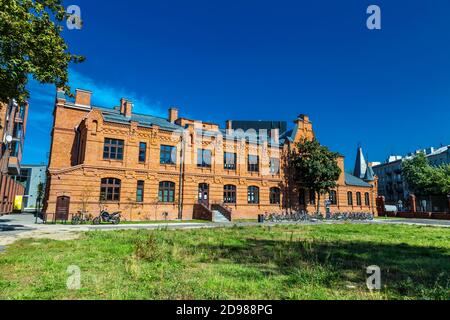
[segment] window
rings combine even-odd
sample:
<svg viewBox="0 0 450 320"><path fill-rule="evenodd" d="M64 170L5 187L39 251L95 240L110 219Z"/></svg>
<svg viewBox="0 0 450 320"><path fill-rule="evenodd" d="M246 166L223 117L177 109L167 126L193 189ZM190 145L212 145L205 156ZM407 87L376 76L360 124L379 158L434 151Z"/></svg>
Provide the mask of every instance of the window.
<svg viewBox="0 0 450 320"><path fill-rule="evenodd" d="M259 204L259 188L254 186L250 186L248 189L248 203L251 204Z"/></svg>
<svg viewBox="0 0 450 320"><path fill-rule="evenodd" d="M304 206L306 203L306 193L304 189L301 189L299 192L299 205L300 205Z"/></svg>
<svg viewBox="0 0 450 320"><path fill-rule="evenodd" d="M360 206L362 205L362 202L361 193L359 192L356 193L357 205Z"/></svg>
<svg viewBox="0 0 450 320"><path fill-rule="evenodd" d="M370 197L369 193L365 193L365 205L370 207Z"/></svg>
<svg viewBox="0 0 450 320"><path fill-rule="evenodd" d="M277 204L277 205L281 203L281 190L279 188L275 187L270 189L270 204Z"/></svg>
<svg viewBox="0 0 450 320"><path fill-rule="evenodd" d="M224 203L227 204L236 204L236 186L232 185L225 185L224 188Z"/></svg>
<svg viewBox="0 0 450 320"><path fill-rule="evenodd" d="M103 156L105 160L123 160L124 146L124 140L121 140L106 138L104 144L104 152Z"/></svg>
<svg viewBox="0 0 450 320"><path fill-rule="evenodd" d="M235 153L224 153L224 169L229 170L236 170L237 156L237 154Z"/></svg>
<svg viewBox="0 0 450 320"><path fill-rule="evenodd" d="M276 175L280 173L280 159L276 158L271 158L270 161L270 172L272 175Z"/></svg>
<svg viewBox="0 0 450 320"><path fill-rule="evenodd" d="M349 206L353 206L353 194L352 192L348 192L347 194L348 200L348 204Z"/></svg>
<svg viewBox="0 0 450 320"><path fill-rule="evenodd" d="M144 201L144 190L145 182L143 181L138 181L137 184L136 198L136 202L140 203Z"/></svg>
<svg viewBox="0 0 450 320"><path fill-rule="evenodd" d="M251 172L259 172L259 157L260 156L250 155L248 157L248 171Z"/></svg>
<svg viewBox="0 0 450 320"><path fill-rule="evenodd" d="M198 149L197 152L197 166L203 168L211 168L211 164L212 152L209 150L202 149Z"/></svg>
<svg viewBox="0 0 450 320"><path fill-rule="evenodd" d="M147 143L143 142L142 141L139 145L139 162L141 163L145 163L146 161L147 147Z"/></svg>
<svg viewBox="0 0 450 320"><path fill-rule="evenodd" d="M103 201L120 201L121 184L121 180L113 178L106 178L101 180L101 187L100 200Z"/></svg>
<svg viewBox="0 0 450 320"><path fill-rule="evenodd" d="M161 145L160 150L160 164L165 164L174 165L176 161L176 147L171 146Z"/></svg>
<svg viewBox="0 0 450 320"><path fill-rule="evenodd" d="M19 157L20 153L20 143L17 141L13 141L11 145L11 152L10 156L13 157Z"/></svg>
<svg viewBox="0 0 450 320"><path fill-rule="evenodd" d="M175 183L165 181L167 182L161 182L159 185L159 201L163 203L174 203L175 201Z"/></svg>
<svg viewBox="0 0 450 320"><path fill-rule="evenodd" d="M309 204L311 205L315 205L316 203L316 195L314 191L312 190L310 190L309 193Z"/></svg>
<svg viewBox="0 0 450 320"><path fill-rule="evenodd" d="M337 205L337 192L333 190L333 191L330 192L330 199L331 205Z"/></svg>

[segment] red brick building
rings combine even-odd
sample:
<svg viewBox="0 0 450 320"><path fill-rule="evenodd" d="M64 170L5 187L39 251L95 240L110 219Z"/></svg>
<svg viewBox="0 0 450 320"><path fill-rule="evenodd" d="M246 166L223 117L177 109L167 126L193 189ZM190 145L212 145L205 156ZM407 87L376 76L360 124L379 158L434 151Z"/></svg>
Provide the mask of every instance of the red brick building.
<svg viewBox="0 0 450 320"><path fill-rule="evenodd" d="M96 215L99 211L99 201L111 211L122 211L123 218L129 220L143 220L211 218L211 210L217 210L230 219L255 218L259 213L272 212L281 212L289 208L313 210L315 199L308 191L288 186L284 163L285 156L295 143L305 137L310 139L314 137L312 124L308 117L303 115L295 119L295 129L284 132L282 122L275 123L269 130L238 130L230 120L223 129L217 124L196 121L181 117L176 108L169 109L167 118L133 113L133 103L123 98L118 106L110 108L99 107L91 105L91 91L77 90L75 102L68 101L62 92L58 92L55 106L45 211L51 220L55 213L72 214L83 209ZM342 171L337 188L331 195L333 211L354 211L375 212L376 180L368 181L344 173L344 157L338 160Z"/></svg>
<svg viewBox="0 0 450 320"><path fill-rule="evenodd" d="M8 104L0 104L0 134L2 139L0 142L0 214L10 214L13 210L15 197L24 195L25 190L24 186L16 181L16 177L20 175L20 167L22 159L27 120L28 112L28 104L21 106L12 101Z"/></svg>

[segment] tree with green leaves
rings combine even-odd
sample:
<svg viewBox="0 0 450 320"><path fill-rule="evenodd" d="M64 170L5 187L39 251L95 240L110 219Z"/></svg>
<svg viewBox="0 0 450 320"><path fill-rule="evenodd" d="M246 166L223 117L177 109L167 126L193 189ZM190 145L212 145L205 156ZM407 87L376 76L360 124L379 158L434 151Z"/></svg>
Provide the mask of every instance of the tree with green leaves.
<svg viewBox="0 0 450 320"><path fill-rule="evenodd" d="M440 170L439 185L441 189L441 193L445 195L450 195L450 164L448 164L440 167Z"/></svg>
<svg viewBox="0 0 450 320"><path fill-rule="evenodd" d="M403 162L402 167L403 176L408 185L409 189L415 194L419 196L438 195L445 195L450 194L450 165L444 165L437 167L431 166L425 154L420 153L414 157Z"/></svg>
<svg viewBox="0 0 450 320"><path fill-rule="evenodd" d="M71 62L77 63L84 61L83 57L71 54L68 50L68 46L61 35L63 28L62 22L71 16L66 12L61 0L0 0L0 102L6 103L15 98L19 104L25 102L29 97L29 93L26 87L30 76L41 83L46 84L54 84L59 88L63 88L67 95L71 95L68 84L68 67Z"/></svg>
<svg viewBox="0 0 450 320"><path fill-rule="evenodd" d="M320 204L321 196L331 192L331 191L337 187L337 182L342 172L338 164L339 154L331 151L325 146L323 146L315 139L312 141L305 139L296 145L290 157L290 165L292 169L293 179L295 184L300 186L313 192L318 195L317 208L317 213L320 213Z"/></svg>

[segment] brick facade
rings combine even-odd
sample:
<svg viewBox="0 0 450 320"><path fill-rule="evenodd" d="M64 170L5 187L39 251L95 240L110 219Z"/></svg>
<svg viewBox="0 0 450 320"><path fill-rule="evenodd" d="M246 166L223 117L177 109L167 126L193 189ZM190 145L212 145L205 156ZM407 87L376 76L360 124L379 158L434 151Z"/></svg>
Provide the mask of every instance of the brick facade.
<svg viewBox="0 0 450 320"><path fill-rule="evenodd" d="M259 213L285 211L287 207L313 210L311 205L299 203L299 193L288 185L284 166L285 156L294 143L304 137L311 138L315 136L308 116L301 116L296 121L296 129L288 134L281 135L274 130L269 141L252 142L252 137L237 135L228 122L226 130L215 124L199 122L179 117L177 108L171 108L166 119L132 113L132 102L122 99L119 106L113 109L98 108L90 105L90 91L78 90L75 103L68 102L62 93L58 92L56 101L49 166L49 175L45 208L50 220L57 210L58 197L70 197L70 213L75 213L83 208L94 214L98 214L102 180L112 182L120 181L120 199L112 197L105 204L110 211L121 211L125 220L160 220L165 218L164 213L168 214L168 219L191 219L202 213L198 204L201 199L208 205L220 205L230 211L233 219L256 218ZM359 186L348 185L344 169L344 159L340 158L339 163L343 172L337 190L337 204L332 206L333 211L354 211L375 212L375 187L361 180L357 180ZM161 146L175 147L173 163L161 164ZM234 186L236 199L235 204L224 203L224 186ZM224 165L225 152L236 155L236 169L226 169ZM248 155L259 156L259 172L249 172ZM259 201L249 205L249 187L257 187L259 191ZM107 148L116 158L104 155L106 143L110 143L113 138L112 144L122 141L124 146ZM160 194L160 182L166 182L176 186L168 193ZM270 170L270 158L280 159L280 172ZM211 154L210 165L199 166L199 158L202 154L207 160ZM348 190L354 193L354 206L348 206L347 195ZM362 192L362 205L356 206L356 192ZM207 188L207 197L199 192L200 184ZM366 207L364 199L366 193L370 194L370 204ZM279 204L275 192L271 199L271 190L281 192ZM137 192L139 182L143 191L142 197ZM164 195L168 196L170 203L163 202Z"/></svg>

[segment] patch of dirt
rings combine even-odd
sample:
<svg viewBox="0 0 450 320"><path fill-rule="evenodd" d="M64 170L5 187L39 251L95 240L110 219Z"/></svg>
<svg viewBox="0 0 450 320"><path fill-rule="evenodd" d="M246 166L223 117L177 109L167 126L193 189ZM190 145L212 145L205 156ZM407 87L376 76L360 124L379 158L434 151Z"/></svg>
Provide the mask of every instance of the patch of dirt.
<svg viewBox="0 0 450 320"><path fill-rule="evenodd" d="M80 238L81 234L80 232L67 231L61 230L54 230L53 232L48 230L33 230L35 231L24 232L12 235L2 236L0 238L0 246L6 246L23 239L46 239L59 241L76 240Z"/></svg>

